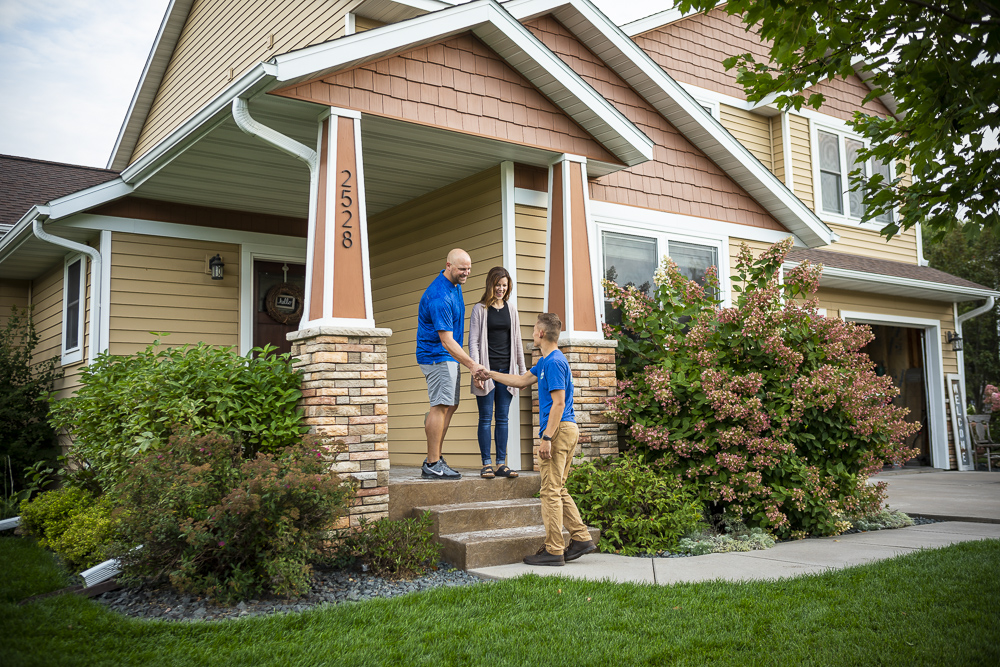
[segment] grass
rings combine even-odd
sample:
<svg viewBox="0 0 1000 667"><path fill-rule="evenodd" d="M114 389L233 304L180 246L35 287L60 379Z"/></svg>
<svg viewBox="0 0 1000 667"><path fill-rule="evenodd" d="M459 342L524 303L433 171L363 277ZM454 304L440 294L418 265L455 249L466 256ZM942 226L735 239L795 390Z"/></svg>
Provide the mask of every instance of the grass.
<svg viewBox="0 0 1000 667"><path fill-rule="evenodd" d="M19 608L15 599L65 585L56 564L30 542L0 538L0 663L7 667L26 665L396 665L707 665L1000 665L1000 541L970 542L834 572L769 583L706 583L659 586L585 582L534 576L468 587L442 589L396 598L325 607L300 614L217 622L175 623L129 619L116 615L92 601L73 596L44 599Z"/></svg>

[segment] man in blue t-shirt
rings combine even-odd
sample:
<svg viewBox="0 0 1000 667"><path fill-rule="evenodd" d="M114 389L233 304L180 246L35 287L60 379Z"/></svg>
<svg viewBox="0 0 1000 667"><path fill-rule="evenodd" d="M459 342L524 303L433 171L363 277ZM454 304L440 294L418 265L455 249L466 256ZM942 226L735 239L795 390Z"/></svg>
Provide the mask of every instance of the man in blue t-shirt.
<svg viewBox="0 0 1000 667"><path fill-rule="evenodd" d="M461 474L450 468L442 457L442 447L451 419L458 407L461 381L459 363L468 367L472 373L481 372L485 368L472 360L463 350L465 307L462 289L471 272L471 257L462 249L453 249L448 254L445 268L426 289L419 303L416 342L416 357L427 382L430 410L425 421L425 432L427 440L427 457L422 464L422 477L433 479L459 479Z"/></svg>
<svg viewBox="0 0 1000 667"><path fill-rule="evenodd" d="M523 559L526 564L560 566L596 549L574 501L564 486L570 471L579 435L573 408L574 389L571 371L566 358L558 348L558 342L563 323L555 313L544 313L539 315L533 331L533 342L541 351L541 358L536 366L519 376L484 370L476 375L477 379L491 378L508 386L526 388L538 381L539 418L540 423L538 456L540 460L542 516L546 534L544 546L535 554L527 556ZM572 538L568 547L564 543L561 528L565 525Z"/></svg>

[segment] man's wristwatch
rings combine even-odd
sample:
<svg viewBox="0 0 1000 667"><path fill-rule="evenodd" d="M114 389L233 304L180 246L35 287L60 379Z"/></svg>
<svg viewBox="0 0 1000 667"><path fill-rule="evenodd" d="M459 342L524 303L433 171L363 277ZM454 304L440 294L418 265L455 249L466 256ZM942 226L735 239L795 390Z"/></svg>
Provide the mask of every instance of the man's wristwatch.
<svg viewBox="0 0 1000 667"><path fill-rule="evenodd" d="M552 439L551 437L544 435L542 435L541 438L544 441L551 441Z"/></svg>

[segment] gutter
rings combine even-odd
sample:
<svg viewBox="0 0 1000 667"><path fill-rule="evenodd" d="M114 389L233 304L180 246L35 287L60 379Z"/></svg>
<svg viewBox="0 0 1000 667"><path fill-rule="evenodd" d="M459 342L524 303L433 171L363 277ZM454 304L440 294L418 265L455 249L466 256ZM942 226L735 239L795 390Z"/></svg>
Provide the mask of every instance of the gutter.
<svg viewBox="0 0 1000 667"><path fill-rule="evenodd" d="M258 138L280 150L306 163L309 168L311 175L317 173L319 166L319 156L315 151L299 142L263 125L252 118L249 113L247 101L241 97L236 97L232 103L232 113L234 120L239 128L248 135Z"/></svg>
<svg viewBox="0 0 1000 667"><path fill-rule="evenodd" d="M39 240L77 252L85 254L91 258L90 275L90 291L91 305L89 334L90 342L88 353L88 364L93 364L97 351L103 349L100 339L101 306L101 293L103 266L101 253L89 246L57 236L50 234L43 229L43 219L48 218L48 207L40 207L39 215L32 221L32 231Z"/></svg>

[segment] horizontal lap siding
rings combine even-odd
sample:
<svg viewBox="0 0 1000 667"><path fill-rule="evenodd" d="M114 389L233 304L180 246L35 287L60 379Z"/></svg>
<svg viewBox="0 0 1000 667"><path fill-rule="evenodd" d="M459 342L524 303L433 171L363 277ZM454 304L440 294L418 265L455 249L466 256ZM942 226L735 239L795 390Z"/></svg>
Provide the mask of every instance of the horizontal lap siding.
<svg viewBox="0 0 1000 667"><path fill-rule="evenodd" d="M830 224L831 229L840 236L840 240L824 249L843 252L851 254L912 264L918 264L917 249L916 228L912 228L895 236L887 242L877 231L848 225Z"/></svg>
<svg viewBox="0 0 1000 667"><path fill-rule="evenodd" d="M361 16L355 16L355 32L361 32L387 25L384 23L376 20Z"/></svg>
<svg viewBox="0 0 1000 667"><path fill-rule="evenodd" d="M720 116L721 124L765 166L770 170L774 171L774 157L772 145L770 118L722 104L720 108Z"/></svg>
<svg viewBox="0 0 1000 667"><path fill-rule="evenodd" d="M276 55L331 40L344 34L345 14L359 4L361 0L294 0L278 3L261 0L195 0L159 88L132 156L132 162L146 152L232 83L228 74L232 67L235 80L259 63ZM271 34L274 38L273 48L268 47Z"/></svg>
<svg viewBox="0 0 1000 667"><path fill-rule="evenodd" d="M518 308L522 326L521 336L525 351L526 367L531 367L532 331L537 317L543 310L546 255L547 209L518 205L515 209L515 232L518 278ZM537 398L533 388L521 391L520 398L521 422L520 433L522 460L522 468L530 468L533 464L531 455L535 434L532 424L532 401Z"/></svg>
<svg viewBox="0 0 1000 667"><path fill-rule="evenodd" d="M785 169L785 164L783 138L783 129L781 120L782 116L778 115L770 118L772 145L773 167L773 172L779 180L787 185L787 181Z"/></svg>
<svg viewBox="0 0 1000 667"><path fill-rule="evenodd" d="M28 296L30 287L30 281L14 280L0 280L0 329L4 328L9 320L11 308L15 306L19 309L27 308L29 304L29 300Z"/></svg>
<svg viewBox="0 0 1000 667"><path fill-rule="evenodd" d="M240 250L238 245L119 233L113 233L112 243L110 326L110 352L117 355L133 354L142 350L156 338L151 332L169 333L162 344L173 346L203 342L213 345L239 347L239 300ZM222 254L225 279L217 282L205 273L206 257Z"/></svg>
<svg viewBox="0 0 1000 667"><path fill-rule="evenodd" d="M369 222L373 302L377 326L390 328L393 332L388 342L389 418L389 452L393 465L419 465L426 455L426 440L423 427L424 417L429 408L425 381L415 358L417 310L423 291L444 267L448 250L457 247L465 249L472 257L472 275L463 287L466 305L465 340L462 348L467 350L470 311L484 289L486 275L491 267L503 264L500 175L499 169L494 168L372 217ZM450 464L457 467L479 467L480 461L476 432L478 409L470 390L470 375L463 367L459 409L452 420L443 450Z"/></svg>
<svg viewBox="0 0 1000 667"><path fill-rule="evenodd" d="M60 263L32 282L33 315L36 331L39 336L39 343L33 354L33 361L37 363L54 357L58 360L62 354L63 293L64 265ZM86 299L84 324L82 334L84 338L84 355L82 361L62 367L63 377L55 383L56 398L64 398L70 396L80 385L79 380L80 372L87 363L90 342L89 331L90 303L90 263L87 259L85 279L86 283Z"/></svg>
<svg viewBox="0 0 1000 667"><path fill-rule="evenodd" d="M812 172L811 145L809 121L806 117L793 114L788 114L794 194L815 212L814 190Z"/></svg>

